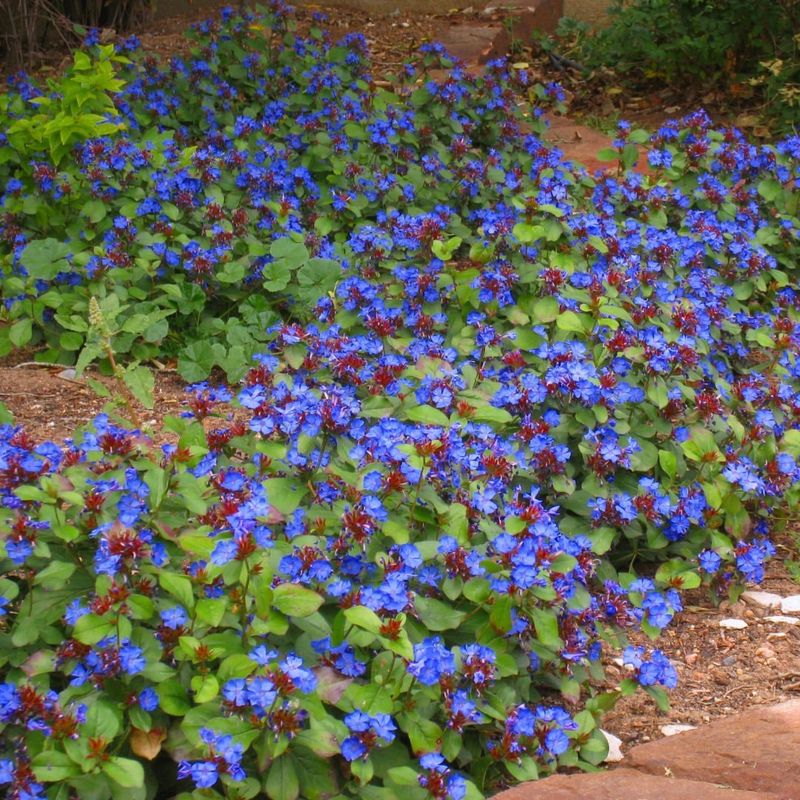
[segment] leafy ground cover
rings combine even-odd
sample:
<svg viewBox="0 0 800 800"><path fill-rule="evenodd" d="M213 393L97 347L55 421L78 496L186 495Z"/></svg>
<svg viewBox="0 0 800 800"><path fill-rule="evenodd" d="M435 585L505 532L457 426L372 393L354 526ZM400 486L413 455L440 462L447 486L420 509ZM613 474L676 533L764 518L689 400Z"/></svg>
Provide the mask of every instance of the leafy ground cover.
<svg viewBox="0 0 800 800"><path fill-rule="evenodd" d="M800 141L755 147L734 130L715 130L701 111L649 135L623 125L607 159L616 171L592 177L541 141L541 110L559 91L530 85L526 71L495 63L479 79L456 67L435 80L428 71L452 65L434 45L387 90L372 82L359 36L331 45L320 31L295 36L291 16L278 6L255 16L225 16L196 30L196 55L165 68L134 47L90 49L47 91L21 79L3 99L2 281L5 348L42 344L41 358L114 371L146 403L153 359L175 359L190 387L187 414L166 419L161 441L103 415L62 445L36 441L9 420L1 436L3 661L1 778L17 796L311 798L477 797L564 766L591 768L606 754L599 717L640 686L662 703L676 671L655 645L628 645L629 630L656 637L681 607L680 590L704 587L720 596L760 577L782 509L795 500L798 470L797 192ZM603 656L621 651L628 675L613 689L603 688ZM207 380L222 371L237 390ZM646 157L648 174L631 169Z"/></svg>

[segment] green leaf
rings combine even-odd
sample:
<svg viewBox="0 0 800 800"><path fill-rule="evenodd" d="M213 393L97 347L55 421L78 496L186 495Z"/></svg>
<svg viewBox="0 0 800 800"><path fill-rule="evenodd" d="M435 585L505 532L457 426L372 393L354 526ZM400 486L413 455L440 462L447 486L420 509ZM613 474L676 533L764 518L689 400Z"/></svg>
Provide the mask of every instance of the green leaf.
<svg viewBox="0 0 800 800"><path fill-rule="evenodd" d="M217 279L222 283L231 284L239 283L244 277L246 273L246 268L244 263L240 260L227 262L222 270L216 274Z"/></svg>
<svg viewBox="0 0 800 800"><path fill-rule="evenodd" d="M586 534L592 543L592 552L598 555L603 555L612 547L617 537L617 533L616 529L606 526L590 530Z"/></svg>
<svg viewBox="0 0 800 800"><path fill-rule="evenodd" d="M537 780L539 776L538 767L532 757L526 755L516 760L505 760L502 762L506 767L511 775L518 781L524 782Z"/></svg>
<svg viewBox="0 0 800 800"><path fill-rule="evenodd" d="M665 450L659 450L658 455L659 465L664 472L671 480L675 479L677 467L677 458L673 452Z"/></svg>
<svg viewBox="0 0 800 800"><path fill-rule="evenodd" d="M623 148L621 160L624 167L629 170L633 168L636 164L638 159L639 151L638 147L632 143L628 143Z"/></svg>
<svg viewBox="0 0 800 800"><path fill-rule="evenodd" d="M301 298L310 303L314 303L321 297L333 289L342 274L342 267L340 263L332 259L312 258L297 271L297 278L301 288L298 293Z"/></svg>
<svg viewBox="0 0 800 800"><path fill-rule="evenodd" d="M162 571L159 575L159 582L162 588L168 593L174 597L182 604L185 609L190 610L194 607L195 600L193 588L191 580L187 577L182 575L178 575L170 572Z"/></svg>
<svg viewBox="0 0 800 800"><path fill-rule="evenodd" d="M32 321L28 318L24 318L16 321L10 328L8 332L9 341L16 347L23 347L32 339Z"/></svg>
<svg viewBox="0 0 800 800"><path fill-rule="evenodd" d="M281 262L287 268L292 271L297 269L309 260L309 254L307 249L304 244L300 242L296 242L289 238L282 238L274 241L270 247L270 255L275 259Z"/></svg>
<svg viewBox="0 0 800 800"><path fill-rule="evenodd" d="M77 621L73 630L73 638L82 643L88 645L93 645L114 632L115 627L111 620L90 613L82 616Z"/></svg>
<svg viewBox="0 0 800 800"><path fill-rule="evenodd" d="M559 302L555 297L549 296L538 298L533 306L532 315L535 322L540 323L548 323L557 319L559 315Z"/></svg>
<svg viewBox="0 0 800 800"><path fill-rule="evenodd" d="M415 599L415 607L422 622L429 631L444 631L458 628L466 616L465 612L457 610L450 605L439 600L418 595Z"/></svg>
<svg viewBox="0 0 800 800"><path fill-rule="evenodd" d="M263 281L263 286L267 291L276 292L284 290L291 280L291 268L283 261L275 261L264 266L262 271Z"/></svg>
<svg viewBox="0 0 800 800"><path fill-rule="evenodd" d="M40 571L39 571L34 580L34 585L41 585L47 588L58 588L64 585L75 571L76 565L73 563L57 561L53 561Z"/></svg>
<svg viewBox="0 0 800 800"><path fill-rule="evenodd" d="M144 785L144 770L142 764L135 760L116 756L112 756L106 761L102 762L102 771L116 783L125 788L135 788Z"/></svg>
<svg viewBox="0 0 800 800"><path fill-rule="evenodd" d="M449 261L454 253L462 243L462 239L459 237L453 237L446 242L446 243L440 240L434 240L430 248L435 256L443 261Z"/></svg>
<svg viewBox="0 0 800 800"><path fill-rule="evenodd" d="M242 653L228 655L221 663L216 672L220 682L224 685L229 679L247 677L257 669L258 665L246 655Z"/></svg>
<svg viewBox="0 0 800 800"><path fill-rule="evenodd" d="M51 782L62 781L81 774L80 766L76 763L65 753L54 750L48 750L37 754L32 758L31 763L36 779L42 782Z"/></svg>
<svg viewBox="0 0 800 800"><path fill-rule="evenodd" d="M417 753L431 752L438 749L438 745L443 735L442 729L436 724L430 720L424 718L418 713L410 712L397 716L398 726L409 736L412 752Z"/></svg>
<svg viewBox="0 0 800 800"><path fill-rule="evenodd" d="M287 753L274 760L272 764L264 784L264 788L270 800L297 800L299 793L299 783L297 773L291 756Z"/></svg>
<svg viewBox="0 0 800 800"><path fill-rule="evenodd" d="M631 468L636 471L645 472L652 470L660 458L660 452L656 446L650 441L638 439L640 447L639 451L631 454Z"/></svg>
<svg viewBox="0 0 800 800"><path fill-rule="evenodd" d="M107 209L106 204L99 200L88 200L83 206L80 212L81 216L85 217L91 222L95 224L104 219L107 214Z"/></svg>
<svg viewBox="0 0 800 800"><path fill-rule="evenodd" d="M76 362L75 368L77 376L81 376L84 370L94 361L104 353L99 345L89 342L83 348L80 353Z"/></svg>
<svg viewBox="0 0 800 800"><path fill-rule="evenodd" d="M541 225L536 225L525 223L518 223L513 227L512 232L514 236L520 243L525 244L531 243L544 237L545 231Z"/></svg>
<svg viewBox="0 0 800 800"><path fill-rule="evenodd" d="M395 767L388 770L386 776L389 782L397 786L419 787L419 772L408 765L400 767Z"/></svg>
<svg viewBox="0 0 800 800"><path fill-rule="evenodd" d="M373 683L362 685L353 683L349 686L344 695L351 701L354 708L358 708L369 714L384 713L393 714L395 704L390 691L384 686Z"/></svg>
<svg viewBox="0 0 800 800"><path fill-rule="evenodd" d="M419 423L444 427L449 426L450 422L448 417L440 410L428 405L412 406L406 410L406 415L409 420Z"/></svg>
<svg viewBox="0 0 800 800"><path fill-rule="evenodd" d="M582 316L570 310L560 312L556 319L556 324L559 329L564 331L585 334L586 330L582 322Z"/></svg>
<svg viewBox="0 0 800 800"><path fill-rule="evenodd" d="M147 409L152 409L154 405L154 391L155 383L153 373L145 366L139 365L134 367L130 367L123 372L123 379L125 384L137 400Z"/></svg>
<svg viewBox="0 0 800 800"><path fill-rule="evenodd" d="M160 707L164 712L173 716L182 717L193 707L189 700L188 695L181 683L176 679L170 679L159 684L156 688L159 698L159 703Z"/></svg>
<svg viewBox="0 0 800 800"><path fill-rule="evenodd" d="M490 623L497 632L502 633L508 632L512 628L511 607L511 597L508 595L504 595L495 598L495 602L492 604L489 616Z"/></svg>
<svg viewBox="0 0 800 800"><path fill-rule="evenodd" d="M588 763L598 766L603 763L608 754L608 741L600 730L594 730L588 738L579 745L579 753L581 758Z"/></svg>
<svg viewBox="0 0 800 800"><path fill-rule="evenodd" d="M67 244L54 238L31 241L24 249L19 260L32 278L50 280L59 272L67 268L69 264L64 260L71 251L71 247Z"/></svg>
<svg viewBox="0 0 800 800"><path fill-rule="evenodd" d="M560 636L557 616L553 610L540 608L534 608L529 613L532 618L538 639L544 646L557 651L563 647L563 642Z"/></svg>
<svg viewBox="0 0 800 800"><path fill-rule="evenodd" d="M197 675L192 678L191 687L194 694L194 699L195 703L201 705L214 699L219 694L219 683L217 678L213 675L208 674L206 675Z"/></svg>
<svg viewBox="0 0 800 800"><path fill-rule="evenodd" d="M353 606L344 610L344 615L348 622L356 626L378 635L383 623L379 616L372 610L364 606Z"/></svg>
<svg viewBox="0 0 800 800"><path fill-rule="evenodd" d="M783 190L781 183L774 179L770 178L766 178L759 182L757 189L758 193L768 202L773 202L780 195Z"/></svg>
<svg viewBox="0 0 800 800"><path fill-rule="evenodd" d="M203 340L196 340L183 349L178 360L178 372L185 381L193 383L205 380L209 375L216 362L216 354L211 343Z"/></svg>
<svg viewBox="0 0 800 800"><path fill-rule="evenodd" d="M471 416L470 419L475 422L483 422L499 424L500 425L507 424L513 421L514 417L511 413L504 409L486 405L477 408Z"/></svg>
<svg viewBox="0 0 800 800"><path fill-rule="evenodd" d="M287 515L293 513L299 506L307 490L299 483L289 478L272 478L264 481L263 485L266 490L269 503L280 512Z"/></svg>
<svg viewBox="0 0 800 800"><path fill-rule="evenodd" d="M195 610L197 619L212 627L218 626L222 620L226 610L227 602L226 598L204 598L197 601Z"/></svg>
<svg viewBox="0 0 800 800"><path fill-rule="evenodd" d="M314 591L298 584L289 583L279 585L273 589L272 605L279 611L289 616L298 617L306 617L317 611L324 601L323 597Z"/></svg>
<svg viewBox="0 0 800 800"><path fill-rule="evenodd" d="M599 161L609 162L617 160L619 155L618 151L612 147L607 147L598 151L596 156Z"/></svg>
<svg viewBox="0 0 800 800"><path fill-rule="evenodd" d="M81 730L82 734L89 737L100 738L110 741L116 737L122 728L121 717L121 712L111 701L103 699L98 699L90 703L87 710L86 721Z"/></svg>

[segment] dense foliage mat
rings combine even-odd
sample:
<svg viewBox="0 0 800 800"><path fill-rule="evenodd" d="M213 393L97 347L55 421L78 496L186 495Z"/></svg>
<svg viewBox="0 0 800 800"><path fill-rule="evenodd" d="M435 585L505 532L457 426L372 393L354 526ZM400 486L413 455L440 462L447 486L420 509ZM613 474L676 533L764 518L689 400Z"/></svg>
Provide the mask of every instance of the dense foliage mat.
<svg viewBox="0 0 800 800"><path fill-rule="evenodd" d="M175 358L190 387L186 414L145 433L104 415L63 445L36 442L9 421L0 428L0 666L0 778L14 797L255 797L474 798L564 766L593 767L607 752L598 719L621 696L642 687L662 704L676 672L658 649L629 645L628 631L641 629L654 639L680 608L680 590L704 585L718 595L760 578L774 528L797 496L800 413L797 292L799 139L756 148L734 130L715 131L701 111L650 136L622 125L606 173L591 177L541 141L541 101L558 98L556 88L529 87L526 71L494 63L480 79L455 68L436 80L428 71L451 64L434 46L388 89L371 82L360 36L332 45L318 30L300 38L284 10L201 25L194 58L162 67L127 42L124 57L108 46L77 54L71 71L45 92L23 78L2 99L0 270L6 320L1 346L43 345L38 357L112 370L146 402L153 360ZM618 687L605 682L602 664L621 651L629 676ZM238 390L205 380L224 372Z"/></svg>

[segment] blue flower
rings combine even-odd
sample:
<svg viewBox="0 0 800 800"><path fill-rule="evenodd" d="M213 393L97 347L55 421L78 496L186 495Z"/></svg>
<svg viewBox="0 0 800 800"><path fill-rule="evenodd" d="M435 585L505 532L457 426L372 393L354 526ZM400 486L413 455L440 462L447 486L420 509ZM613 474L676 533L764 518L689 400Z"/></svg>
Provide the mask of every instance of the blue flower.
<svg viewBox="0 0 800 800"><path fill-rule="evenodd" d="M138 703L143 710L150 712L156 710L159 705L159 696L155 689L151 687L147 687L138 693Z"/></svg>
<svg viewBox="0 0 800 800"><path fill-rule="evenodd" d="M407 671L421 683L425 685L434 685L443 677L450 675L455 672L455 657L445 646L440 636L426 638L422 643L414 644L414 659L408 664Z"/></svg>
<svg viewBox="0 0 800 800"><path fill-rule="evenodd" d="M381 739L384 743L389 744L394 740L396 733L396 725L390 715L381 713L371 716L360 710L356 710L344 716L344 723L353 734L342 741L341 750L343 756L348 762L368 757L370 751L375 745L377 739Z"/></svg>
<svg viewBox="0 0 800 800"><path fill-rule="evenodd" d="M121 669L129 675L134 675L143 671L146 666L146 661L142 649L129 643L125 643L119 650L119 657Z"/></svg>

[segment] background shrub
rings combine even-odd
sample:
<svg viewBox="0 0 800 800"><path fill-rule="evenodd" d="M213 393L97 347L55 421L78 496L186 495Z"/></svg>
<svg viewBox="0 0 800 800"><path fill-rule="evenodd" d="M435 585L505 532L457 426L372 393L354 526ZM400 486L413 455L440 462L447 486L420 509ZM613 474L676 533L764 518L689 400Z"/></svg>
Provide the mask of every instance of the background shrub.
<svg viewBox="0 0 800 800"><path fill-rule="evenodd" d="M703 87L719 84L725 85L761 75L764 62L779 63L773 70L766 96L784 130L796 121L797 97L789 91L780 92L781 85L796 85L797 46L796 37L800 31L800 7L795 0L765 0L755 3L744 0L616 0L611 9L611 19L608 26L583 39L581 58L589 67L605 66L636 82L664 83L679 88L688 84Z"/></svg>
<svg viewBox="0 0 800 800"><path fill-rule="evenodd" d="M78 41L75 30L100 29L111 29L122 32L142 22L151 8L150 0L0 0L0 56L13 68L32 67L50 42L56 41L63 45L73 45Z"/></svg>

